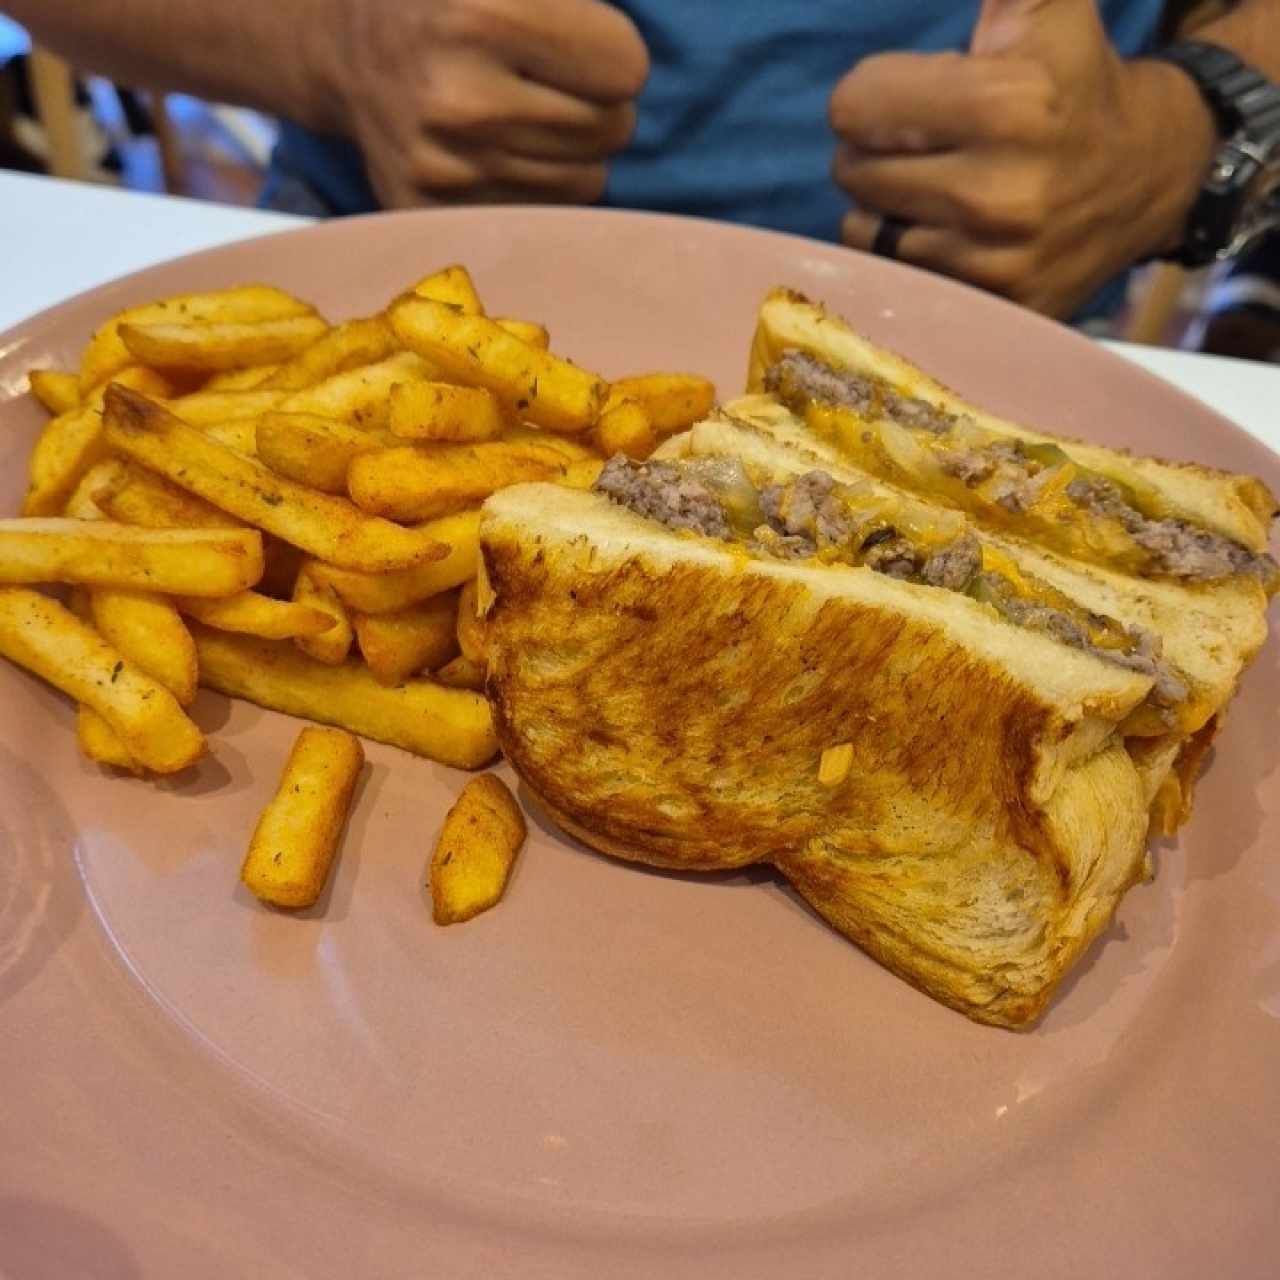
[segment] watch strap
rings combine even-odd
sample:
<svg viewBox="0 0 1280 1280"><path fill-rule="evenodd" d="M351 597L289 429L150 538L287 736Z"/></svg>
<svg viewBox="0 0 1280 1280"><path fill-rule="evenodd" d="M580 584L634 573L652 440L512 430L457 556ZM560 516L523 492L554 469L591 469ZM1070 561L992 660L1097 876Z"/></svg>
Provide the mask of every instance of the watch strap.
<svg viewBox="0 0 1280 1280"><path fill-rule="evenodd" d="M1273 137L1280 128L1280 88L1229 50L1207 42L1186 41L1168 45L1153 52L1148 56L1177 66L1193 79L1215 118L1220 136L1225 138L1242 132L1251 137Z"/></svg>

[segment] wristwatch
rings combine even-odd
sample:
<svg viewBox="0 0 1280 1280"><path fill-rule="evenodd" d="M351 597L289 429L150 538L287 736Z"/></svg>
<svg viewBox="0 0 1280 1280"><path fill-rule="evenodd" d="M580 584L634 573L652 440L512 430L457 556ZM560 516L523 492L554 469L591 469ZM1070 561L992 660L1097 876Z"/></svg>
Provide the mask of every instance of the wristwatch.
<svg viewBox="0 0 1280 1280"><path fill-rule="evenodd" d="M1178 42L1152 52L1151 57L1171 63L1191 77L1214 116L1221 141L1200 192L1189 213L1182 245L1164 256L1192 268L1238 255L1267 232L1280 227L1280 88L1225 48L1205 42Z"/></svg>

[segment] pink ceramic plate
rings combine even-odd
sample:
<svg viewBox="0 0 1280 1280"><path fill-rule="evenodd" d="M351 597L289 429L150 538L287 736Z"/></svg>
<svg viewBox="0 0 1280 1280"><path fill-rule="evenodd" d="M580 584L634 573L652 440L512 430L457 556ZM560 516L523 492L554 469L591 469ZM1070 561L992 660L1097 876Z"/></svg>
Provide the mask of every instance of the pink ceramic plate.
<svg viewBox="0 0 1280 1280"><path fill-rule="evenodd" d="M1021 1036L972 1025L877 968L764 873L676 878L589 854L537 820L504 904L463 928L434 928L421 889L430 846L462 775L374 745L339 868L320 907L293 919L261 909L237 886L238 861L297 724L208 694L195 709L215 748L195 776L159 785L109 778L77 757L70 704L6 665L0 675L0 1272L17 1277L391 1276L664 1277L1262 1275L1280 1244L1276 1174L1280 1137L1280 665L1271 643L1246 680L1183 837L1156 850L1157 880L1135 890L1037 1030ZM118 307L168 293L263 279L297 291L337 318L373 309L427 269L458 259L468 263L491 310L548 322L556 348L609 376L661 367L706 371L726 396L740 391L755 308L769 285L796 285L992 408L1073 434L1255 472L1280 490L1280 461L1226 421L1080 337L987 296L900 266L798 239L693 221L630 214L510 209L409 214L333 223L205 253L142 273L49 311L0 339L0 509L16 511L27 454L43 416L23 394L28 367L71 363L94 326Z"/></svg>

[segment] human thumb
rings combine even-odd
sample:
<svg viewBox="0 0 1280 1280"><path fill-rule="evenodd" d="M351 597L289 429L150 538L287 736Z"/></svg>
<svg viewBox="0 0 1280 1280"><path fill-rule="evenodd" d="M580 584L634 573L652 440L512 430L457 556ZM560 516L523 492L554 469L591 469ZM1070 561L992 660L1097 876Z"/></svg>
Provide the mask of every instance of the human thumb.
<svg viewBox="0 0 1280 1280"><path fill-rule="evenodd" d="M1070 56L1083 42L1104 37L1094 0L983 0L970 42L970 54L991 56L1012 55L1038 56L1051 63Z"/></svg>

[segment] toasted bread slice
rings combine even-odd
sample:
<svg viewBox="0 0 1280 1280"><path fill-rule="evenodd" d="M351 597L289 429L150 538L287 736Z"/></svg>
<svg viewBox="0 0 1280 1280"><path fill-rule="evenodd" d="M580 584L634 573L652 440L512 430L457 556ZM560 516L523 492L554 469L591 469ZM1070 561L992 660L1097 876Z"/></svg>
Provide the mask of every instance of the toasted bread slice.
<svg viewBox="0 0 1280 1280"><path fill-rule="evenodd" d="M667 529L596 494L528 484L492 496L482 518L490 693L503 750L519 774L568 830L609 853L670 868L703 869L772 862L832 924L896 972L971 1018L1008 1027L1024 1026L1040 1014L1058 981L1110 918L1120 896L1143 873L1148 797L1119 729L1150 690L1151 680L1045 636L1002 624L987 608L959 593L896 580L863 567L757 558L726 542ZM849 766L835 782L819 775L825 751L840 746Z"/></svg>

